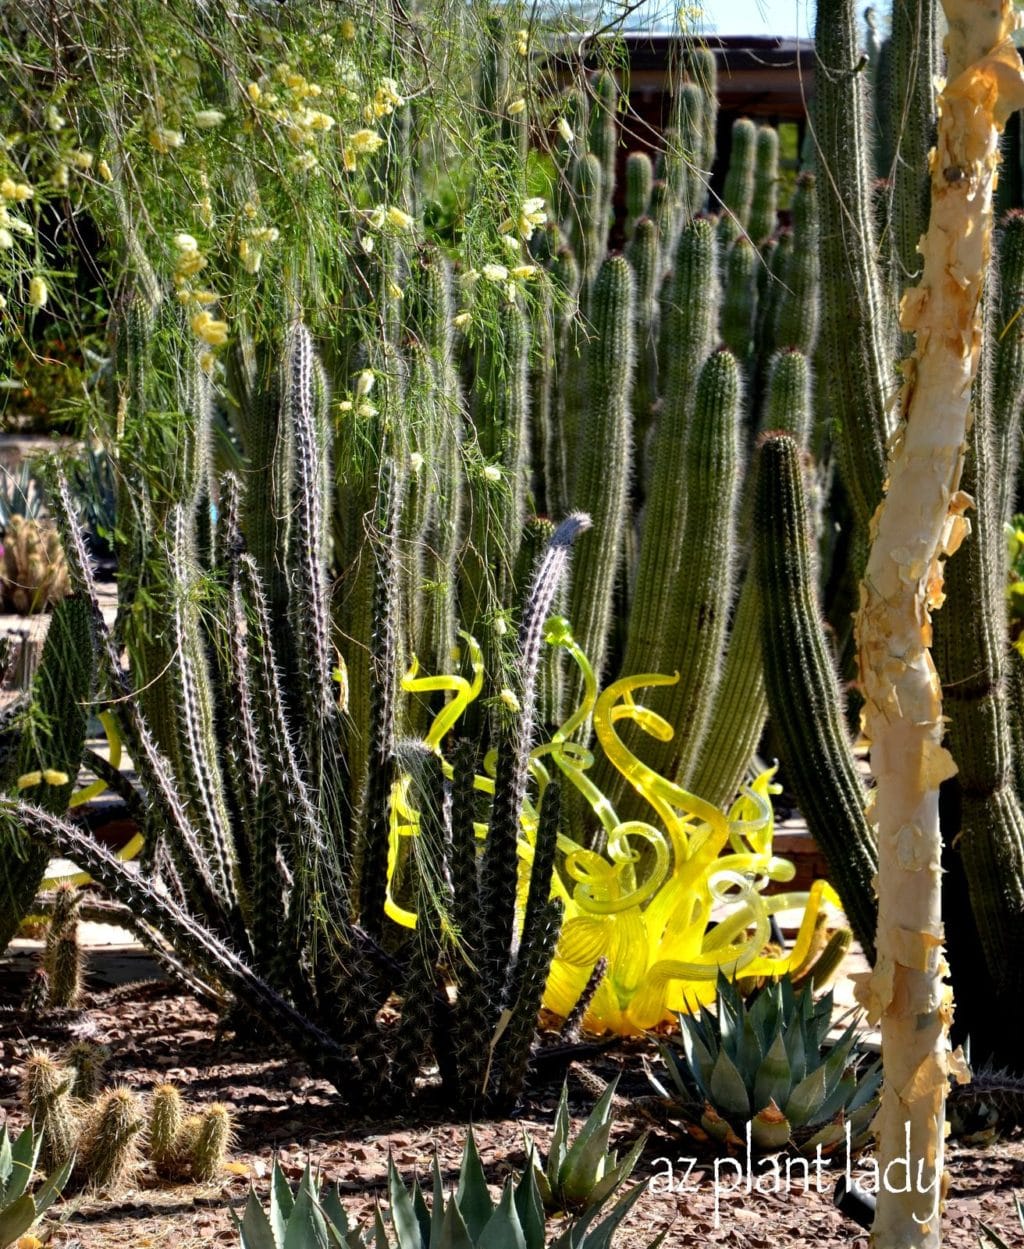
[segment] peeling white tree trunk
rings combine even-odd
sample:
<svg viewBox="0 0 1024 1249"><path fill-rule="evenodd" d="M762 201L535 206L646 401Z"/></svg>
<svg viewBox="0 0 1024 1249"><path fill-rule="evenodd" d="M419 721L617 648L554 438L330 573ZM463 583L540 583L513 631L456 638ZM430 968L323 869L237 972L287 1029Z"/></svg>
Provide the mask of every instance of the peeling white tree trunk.
<svg viewBox="0 0 1024 1249"><path fill-rule="evenodd" d="M981 351L980 295L989 257L999 134L1009 113L1024 103L1024 69L1010 38L1016 22L1009 0L942 0L948 23L948 83L939 98L938 140L931 157L931 216L920 248L924 262L922 283L903 297L901 326L917 336L902 399L906 422L890 455L888 491L872 522L872 544L856 624L865 732L871 743L871 767L877 782L871 815L879 836L877 965L858 988L861 1000L881 1026L885 1081L876 1125L881 1182L871 1243L879 1249L937 1249L941 1238L939 1212L945 1094L953 1060L948 1043L952 993L945 984L940 895L939 783L957 770L942 743L941 687L931 656L931 611L942 604L942 559L953 554L969 527L963 513L972 501L958 489L970 414L970 394ZM910 1158L909 1178L900 1159Z"/></svg>

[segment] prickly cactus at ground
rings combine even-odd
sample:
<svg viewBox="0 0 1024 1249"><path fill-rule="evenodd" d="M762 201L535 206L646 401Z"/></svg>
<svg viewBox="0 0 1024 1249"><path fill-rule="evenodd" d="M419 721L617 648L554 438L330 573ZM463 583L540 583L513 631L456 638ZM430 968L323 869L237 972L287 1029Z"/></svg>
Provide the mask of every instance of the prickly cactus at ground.
<svg viewBox="0 0 1024 1249"><path fill-rule="evenodd" d="M179 1159L179 1139L184 1119L183 1100L179 1091L174 1085L164 1083L154 1089L150 1099L148 1117L148 1153L159 1175L166 1175L175 1170Z"/></svg>
<svg viewBox="0 0 1024 1249"><path fill-rule="evenodd" d="M78 1125L71 1089L73 1081L72 1073L44 1051L33 1051L27 1059L22 1079L22 1098L27 1112L42 1135L40 1166L49 1175L57 1171L74 1155Z"/></svg>
<svg viewBox="0 0 1024 1249"><path fill-rule="evenodd" d="M146 1123L140 1098L130 1089L122 1086L105 1091L86 1112L78 1142L78 1163L76 1170L81 1183L93 1188L114 1190L123 1186L133 1174L138 1162L140 1136Z"/></svg>
<svg viewBox="0 0 1024 1249"><path fill-rule="evenodd" d="M44 949L43 961L47 974L47 1006L59 1008L71 1008L78 1004L83 985L83 961L78 939L77 913L78 909L77 889L69 884L63 884L58 887Z"/></svg>
<svg viewBox="0 0 1024 1249"><path fill-rule="evenodd" d="M218 1175L226 1160L232 1137L233 1127L232 1117L228 1107L221 1103L215 1103L204 1108L199 1117L199 1123L192 1146L189 1160L192 1178L197 1182L204 1183L211 1181Z"/></svg>
<svg viewBox="0 0 1024 1249"><path fill-rule="evenodd" d="M61 1057L62 1064L72 1073L71 1095L81 1101L89 1101L95 1098L102 1087L105 1067L110 1055L109 1049L105 1046L84 1039L75 1042L64 1051Z"/></svg>

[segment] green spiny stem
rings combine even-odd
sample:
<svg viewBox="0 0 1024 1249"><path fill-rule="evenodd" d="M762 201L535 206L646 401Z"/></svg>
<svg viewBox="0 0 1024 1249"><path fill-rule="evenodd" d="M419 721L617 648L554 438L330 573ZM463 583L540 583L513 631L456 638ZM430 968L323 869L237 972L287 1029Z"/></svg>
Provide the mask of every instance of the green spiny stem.
<svg viewBox="0 0 1024 1249"><path fill-rule="evenodd" d="M554 197L555 219L567 233L571 230L573 215L572 167L578 153L584 151L589 125L590 94L580 86L572 86L564 93L562 115L574 137L571 142L559 137L556 143L554 157L557 174Z"/></svg>
<svg viewBox="0 0 1024 1249"><path fill-rule="evenodd" d="M802 173L798 177L791 208L793 227L773 305L773 325L770 338L775 348L796 347L810 359L817 344L819 324L820 279L816 195L814 174Z"/></svg>
<svg viewBox="0 0 1024 1249"><path fill-rule="evenodd" d="M772 126L760 125L756 131L754 185L748 224L748 234L755 244L760 244L775 232L777 223L777 208L779 177L779 140L777 130Z"/></svg>
<svg viewBox="0 0 1024 1249"><path fill-rule="evenodd" d="M677 585L686 532L687 492L679 487L686 478L688 433L698 372L713 345L718 315L714 226L707 219L696 219L681 232L667 309L662 320L662 340L668 347L663 407L655 427L647 467L647 503L622 673L672 672L676 665L672 657L678 622L669 603L675 600L666 590ZM614 803L621 801L629 792L608 766L598 782Z"/></svg>
<svg viewBox="0 0 1024 1249"><path fill-rule="evenodd" d="M762 418L762 430L790 434L802 450L806 450L809 444L814 414L812 405L810 368L806 356L796 349L785 349L774 354L769 362L768 377L768 394Z"/></svg>
<svg viewBox="0 0 1024 1249"><path fill-rule="evenodd" d="M589 153L574 160L570 173L573 196L568 236L581 270L582 288L581 302L585 312L589 307L589 293L604 257L608 229L604 219L604 206L605 200L603 186L604 172L597 154Z"/></svg>
<svg viewBox="0 0 1024 1249"><path fill-rule="evenodd" d="M578 413L574 412L574 405L578 405L578 396L566 390L566 380L563 368L555 368L553 372L552 418L551 433L545 448L544 473L548 508L554 516L566 511L568 494L566 457L568 440L565 431L576 426ZM552 262L551 271L553 302L553 335L555 360L567 361L575 350L578 330L578 304L580 276L575 257L570 248L561 246Z"/></svg>
<svg viewBox="0 0 1024 1249"><path fill-rule="evenodd" d="M631 239L637 223L647 215L654 178L653 165L650 157L646 152L636 151L628 154L625 165L625 188L626 214L625 233L627 240Z"/></svg>
<svg viewBox="0 0 1024 1249"><path fill-rule="evenodd" d="M659 277L660 291L662 295L671 284L663 280L671 267L674 253L671 240L678 239L681 227L681 212L673 197L670 189L664 180L656 180L652 188L650 207L650 216L657 228L658 233L660 257L659 264Z"/></svg>
<svg viewBox="0 0 1024 1249"><path fill-rule="evenodd" d="M592 81L593 99L590 111L588 133L588 149L601 163L601 189L605 237L603 247L607 247L607 230L611 220L615 187L618 139L618 125L616 116L619 98L619 88L614 76L606 70L598 73Z"/></svg>
<svg viewBox="0 0 1024 1249"><path fill-rule="evenodd" d="M756 566L762 602L762 640L765 683L787 783L794 789L810 829L829 864L829 878L841 897L846 915L869 960L873 963L877 908L872 882L877 869L877 846L865 816L865 792L851 752L837 676L823 635L800 451L790 436L768 434L761 445L756 506Z"/></svg>
<svg viewBox="0 0 1024 1249"><path fill-rule="evenodd" d="M116 1189L128 1180L137 1166L139 1138L145 1123L139 1097L127 1087L106 1090L85 1114L78 1145L77 1170L83 1182L96 1189Z"/></svg>
<svg viewBox="0 0 1024 1249"><path fill-rule="evenodd" d="M660 281L660 242L657 225L648 217L637 222L632 236L625 250L625 256L633 271L636 291L634 306L634 335L637 357L633 380L632 399L634 463L639 466L644 440L653 418L653 411L658 395L658 288Z"/></svg>
<svg viewBox="0 0 1024 1249"><path fill-rule="evenodd" d="M713 160L714 148L708 153L705 111L709 102L703 86L695 82L685 82L680 85L676 95L675 128L681 155L686 171L686 180L684 188L682 220L688 220L703 211L707 198L707 180L710 176L709 156Z"/></svg>
<svg viewBox="0 0 1024 1249"><path fill-rule="evenodd" d="M434 998L436 994L440 946L441 916L448 908L447 887L445 880L448 834L444 813L445 799L441 760L420 742L406 741L395 746L396 772L411 777L410 797L419 814L419 830L414 840L411 858L415 863L414 895L417 915L417 924L406 949L406 969L402 991L402 1015L397 1029L393 1079L399 1091L407 1098L412 1095L423 1058L430 1048L435 1020Z"/></svg>
<svg viewBox="0 0 1024 1249"><path fill-rule="evenodd" d="M695 41L684 51L683 68L686 80L694 83L703 91L704 101L701 111L702 123L702 139L700 151L699 169L709 174L715 161L718 109L717 62L715 52L707 46ZM698 212L703 206L702 202L691 205L694 213Z"/></svg>
<svg viewBox="0 0 1024 1249"><path fill-rule="evenodd" d="M495 1009L487 994L479 952L484 948L476 835L474 825L477 804L474 786L479 752L473 740L462 739L455 746L452 757L453 777L451 815L451 842L452 916L461 951L457 972L457 996L453 1019L455 1059L458 1070L458 1087L460 1102L471 1107L483 1096L482 1084L487 1063L487 1047L480 1044L481 1021L492 1030L496 1021Z"/></svg>
<svg viewBox="0 0 1024 1249"><path fill-rule="evenodd" d="M929 154L935 140L935 80L941 71L942 51L937 19L939 6L932 0L894 0L891 15L892 30L889 46L887 81L878 83L881 90L888 88L890 113L896 144L890 167L882 171L882 176L890 179L892 203L889 215L892 227L893 278L892 288L897 301L908 287L917 283L922 267L917 245L927 229L930 200L928 168Z"/></svg>
<svg viewBox="0 0 1024 1249"><path fill-rule="evenodd" d="M200 574L194 563L194 541L191 524L184 507L176 506L171 517L172 543L168 559L175 587L172 632L175 660L175 692L179 700L178 721L184 784L216 888L230 911L237 907L234 849L220 764L220 753L214 729L214 702L209 666L203 642L196 599Z"/></svg>
<svg viewBox="0 0 1024 1249"><path fill-rule="evenodd" d="M590 517L574 512L559 525L538 567L524 609L520 630L515 695L520 707L499 745L497 769L489 832L481 869L481 891L485 929L483 951L486 973L494 994L501 994L512 945L515 905L517 852L520 816L527 785L528 761L535 725L536 686L544 626L557 590L567 571L573 541L590 526Z"/></svg>
<svg viewBox="0 0 1024 1249"><path fill-rule="evenodd" d="M741 236L733 244L726 259L725 277L721 315L721 339L742 365L746 365L753 349L756 308L756 271L760 261L758 253L750 239Z"/></svg>
<svg viewBox="0 0 1024 1249"><path fill-rule="evenodd" d="M731 145L728 168L723 193L723 220L731 220L745 231L749 224L754 193L757 140L757 127L750 119L741 117L734 121L731 132Z"/></svg>
<svg viewBox="0 0 1024 1249"><path fill-rule="evenodd" d="M312 1021L300 1013L275 991L213 933L152 884L75 825L29 804L3 800L0 805L5 823L22 828L81 865L117 899L159 930L170 944L210 978L221 983L269 1029L331 1078L338 1078L345 1070L345 1052Z"/></svg>
<svg viewBox="0 0 1024 1249"><path fill-rule="evenodd" d="M592 516L595 535L580 548L574 567L569 614L577 638L597 674L603 671L612 619L613 594L621 563L623 535L628 524L628 491L631 472L633 435L630 402L635 356L634 318L635 286L631 269L624 256L610 256L603 264L592 294L593 341L588 352L588 386L584 419L579 429L572 500L574 508ZM582 697L582 680L574 669L567 694L569 706L576 706Z"/></svg>
<svg viewBox="0 0 1024 1249"><path fill-rule="evenodd" d="M120 733L127 746L154 816L160 819L171 857L188 893L190 905L223 935L231 931L197 832L166 761L154 741L126 673L121 667L119 650L108 629L98 603L90 558L87 552L83 533L64 473L56 471L50 496L61 530L73 582L89 608L93 633L99 650L99 678L110 696L117 700Z"/></svg>
<svg viewBox="0 0 1024 1249"><path fill-rule="evenodd" d="M511 1111L519 1100L524 1087L539 1010L560 930L564 907L560 899L552 898L544 902L538 914L536 936L525 952L517 977L522 984L512 1007L512 1015L495 1053L495 1063L500 1073L500 1087L493 1104L507 1112Z"/></svg>
<svg viewBox="0 0 1024 1249"><path fill-rule="evenodd" d="M383 932L389 832L388 816L395 734L398 663L395 613L397 605L398 581L396 532L401 498L401 478L394 465L385 460L375 523L374 557L375 561L373 628L371 639L371 702L369 766L364 813L364 841L360 871L359 901L361 926L376 941Z"/></svg>
<svg viewBox="0 0 1024 1249"><path fill-rule="evenodd" d="M1024 304L1024 212L1018 210L1005 215L997 245L997 262L999 279L998 312L993 331L995 339L991 416L993 447L992 476L996 492L993 504L993 524L1008 524L1013 509L1014 491L1020 456L1020 416L1024 400L1024 320L1020 311Z"/></svg>
<svg viewBox="0 0 1024 1249"><path fill-rule="evenodd" d="M768 712L761 649L761 607L758 583L752 569L748 568L739 596L730 631L727 651L711 717L690 783L693 792L717 807L725 807L739 791L760 742Z"/></svg>
<svg viewBox="0 0 1024 1249"><path fill-rule="evenodd" d="M709 721L719 680L734 579L729 547L734 535L741 452L740 447L742 387L737 361L724 349L710 356L699 376L685 460L685 488L689 501L676 582L664 589L674 621L668 667L656 670L680 673L679 683L666 689L663 708L658 708L676 731L672 743L654 743L649 765L688 786Z"/></svg>
<svg viewBox="0 0 1024 1249"><path fill-rule="evenodd" d="M553 425L554 380L556 364L553 284L551 276L542 270L534 283L534 296L529 309L531 329L530 392L530 446L529 461L533 469L533 492L537 511L543 515L553 510L549 500L549 488L546 471L549 445L560 437Z"/></svg>
<svg viewBox="0 0 1024 1249"><path fill-rule="evenodd" d="M771 357L777 347L775 336L778 331L778 309L787 292L786 282L794 250L794 241L792 229L784 228L773 241L770 250L766 248L762 255L765 264L758 272L758 297L756 339L758 363L762 363Z"/></svg>
<svg viewBox="0 0 1024 1249"><path fill-rule="evenodd" d="M865 110L866 77L860 67L858 16L853 0L824 0L817 6L816 45L820 69L816 77L814 119L817 147L828 158L828 173L817 182L822 289L821 367L831 379L828 390L829 418L837 434L844 479L860 526L866 527L881 498L892 419L887 402L892 386L892 363L896 357L896 328L883 289L876 259L877 243L871 206L869 162L864 157L871 149Z"/></svg>
<svg viewBox="0 0 1024 1249"><path fill-rule="evenodd" d="M308 328L296 321L289 331L285 346L283 393L284 423L294 432L295 478L292 501L291 558L288 565L293 571L291 587L292 632L295 649L296 671L304 713L302 726L304 755L315 787L323 786L332 749L328 740L337 737L339 728L330 694L331 651L329 590L327 581L326 518L330 509L327 398Z"/></svg>
<svg viewBox="0 0 1024 1249"><path fill-rule="evenodd" d="M64 774L68 779L52 783L44 777L31 792L38 803L56 814L63 813L76 783L86 738L88 704L93 699L95 680L94 642L90 607L83 597L67 597L55 605L34 682L27 720L21 733L11 770L3 779L3 789L12 790L19 776L40 771ZM49 859L48 849L19 837L14 841L0 840L3 864L0 868L0 950L6 948L27 913L45 875Z"/></svg>
<svg viewBox="0 0 1024 1249"><path fill-rule="evenodd" d="M1024 937L1024 810L1015 787L1012 732L1007 704L1005 598L1006 575L1003 524L997 512L1001 484L993 473L996 456L992 436L991 390L982 378L973 395L974 418L968 434L967 451L960 487L976 501L970 531L957 557L945 567L946 608L934 620L934 653L943 684L943 705L949 717L948 744L957 767L955 783L960 795L960 828L942 829L966 875L974 919L996 995L996 1009L1015 1009L1024 988L1024 969L1015 953ZM960 941L951 939L955 955Z"/></svg>

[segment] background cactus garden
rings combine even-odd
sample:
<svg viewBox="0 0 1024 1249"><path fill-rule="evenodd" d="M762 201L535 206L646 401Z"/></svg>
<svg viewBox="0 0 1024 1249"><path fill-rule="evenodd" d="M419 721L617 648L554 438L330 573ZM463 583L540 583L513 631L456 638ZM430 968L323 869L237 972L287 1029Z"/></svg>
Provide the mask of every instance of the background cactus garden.
<svg viewBox="0 0 1024 1249"><path fill-rule="evenodd" d="M1010 0L899 0L861 16L852 0L818 0L813 39L743 50L753 73L791 54L798 92L775 112L738 72L741 45L706 37L689 8L644 44L626 15L475 1L383 4L83 0L0 7L0 337L9 422L49 431L2 474L0 597L20 622L0 646L0 1134L0 1245L397 1246L401 1249L638 1249L663 1243L820 1244L870 1231L873 1249L935 1249L1013 1234L1024 1172L1024 697L1020 427L1024 385L1024 79ZM812 842L819 871L787 851Z"/></svg>

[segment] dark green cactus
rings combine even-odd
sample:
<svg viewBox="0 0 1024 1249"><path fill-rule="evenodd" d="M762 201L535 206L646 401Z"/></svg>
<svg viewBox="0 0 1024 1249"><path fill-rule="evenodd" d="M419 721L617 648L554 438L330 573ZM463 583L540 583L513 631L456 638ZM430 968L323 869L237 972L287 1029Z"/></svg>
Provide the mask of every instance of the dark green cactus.
<svg viewBox="0 0 1024 1249"><path fill-rule="evenodd" d="M79 771L86 736L87 710L94 693L95 670L91 615L88 605L78 597L67 597L54 607L19 744L3 782L7 791L38 776L24 793L56 815L65 812ZM50 856L48 849L9 832L0 837L0 948L6 948L29 909L43 879Z"/></svg>
<svg viewBox="0 0 1024 1249"><path fill-rule="evenodd" d="M735 564L728 551L734 535L739 482L742 388L737 361L723 348L708 359L699 376L685 458L687 513L675 583L665 588L675 622L666 671L679 672L679 683L666 689L663 704L657 708L674 728L675 736L663 757L657 741L647 758L653 767L688 787L711 716L718 686L732 596Z"/></svg>
<svg viewBox="0 0 1024 1249"><path fill-rule="evenodd" d="M816 45L821 71L816 77L814 113L817 144L828 159L828 173L816 183L820 241L821 281L821 367L831 380L823 394L829 408L822 414L836 432L844 483L860 526L865 528L882 495L887 443L893 426L887 400L893 385L896 354L896 328L889 301L885 299L877 259L877 238L871 203L870 137L866 114L866 75L854 71L860 58L857 18L853 4L842 3L817 26Z"/></svg>
<svg viewBox="0 0 1024 1249"><path fill-rule="evenodd" d="M756 312L756 269L760 262L757 250L747 237L739 237L730 249L726 261L721 318L721 338L742 365L746 365L753 349Z"/></svg>
<svg viewBox="0 0 1024 1249"><path fill-rule="evenodd" d="M636 293L634 305L634 333L636 357L631 403L634 432L634 462L638 470L642 462L643 442L652 420L658 395L658 289L661 277L660 258L660 239L657 224L651 219L645 217L637 223L632 236L625 250L625 256L633 271Z"/></svg>
<svg viewBox="0 0 1024 1249"><path fill-rule="evenodd" d="M768 434L760 446L756 509L756 565L762 603L762 638L765 684L787 784L794 789L811 831L829 862L829 877L841 897L846 915L869 960L873 960L877 908L872 883L877 867L877 848L865 815L866 793L853 759L836 672L826 646L816 588L817 579L799 446L790 436Z"/></svg>
<svg viewBox="0 0 1024 1249"><path fill-rule="evenodd" d="M606 70L597 74L592 84L593 98L590 110L588 134L588 150L599 160L601 167L601 191L605 229L610 223L616 180L618 133L617 113L619 98L619 88L613 74Z"/></svg>
<svg viewBox="0 0 1024 1249"><path fill-rule="evenodd" d="M588 376L585 408L578 435L572 500L574 509L591 515L595 533L581 545L576 557L568 612L577 638L597 673L603 671L612 621L613 593L623 554L623 538L628 525L628 494L632 463L633 435L630 402L636 353L634 333L635 285L631 268L622 256L611 256L604 262L594 288L592 303L593 340L587 351ZM582 692L575 672L567 696L570 707L577 705Z"/></svg>
<svg viewBox="0 0 1024 1249"><path fill-rule="evenodd" d="M779 142L777 130L771 126L762 125L757 127L755 153L754 185L747 227L750 239L756 244L761 244L776 231L776 224L779 177Z"/></svg>
<svg viewBox="0 0 1024 1249"><path fill-rule="evenodd" d="M729 222L729 228L746 231L749 224L754 195L758 134L756 125L749 118L738 118L732 125L729 164L723 191L722 223Z"/></svg>
<svg viewBox="0 0 1024 1249"><path fill-rule="evenodd" d="M779 283L774 293L769 341L773 348L797 348L810 358L817 346L819 322L819 241L817 225L816 186L814 175L802 172L798 177L791 209L793 225L786 256L778 273ZM773 261L773 271L779 267L780 261Z"/></svg>
<svg viewBox="0 0 1024 1249"><path fill-rule="evenodd" d="M626 213L625 232L627 239L631 239L637 223L642 218L647 217L654 177L653 164L647 152L635 151L627 156L625 167L625 187Z"/></svg>

